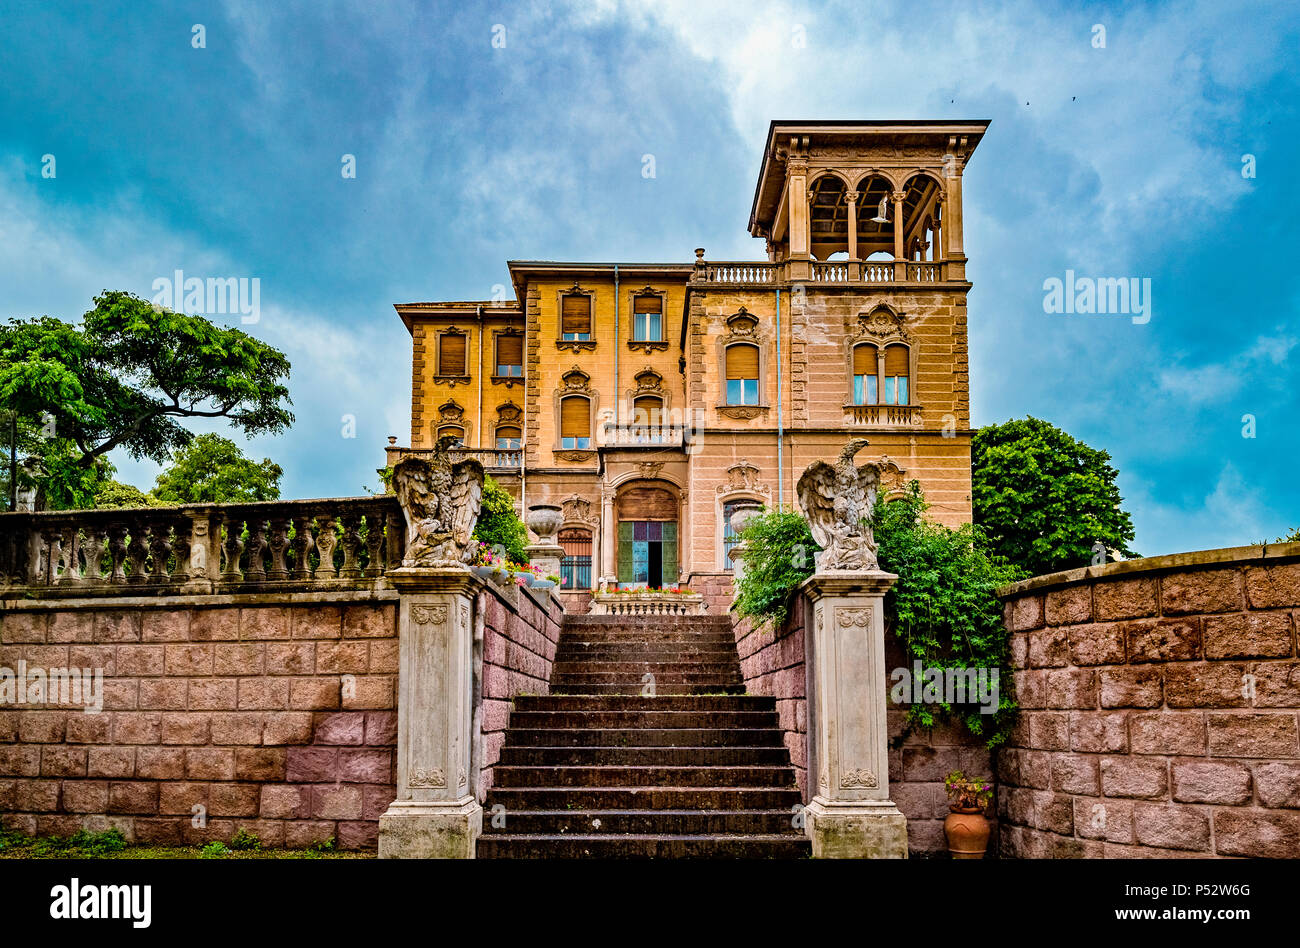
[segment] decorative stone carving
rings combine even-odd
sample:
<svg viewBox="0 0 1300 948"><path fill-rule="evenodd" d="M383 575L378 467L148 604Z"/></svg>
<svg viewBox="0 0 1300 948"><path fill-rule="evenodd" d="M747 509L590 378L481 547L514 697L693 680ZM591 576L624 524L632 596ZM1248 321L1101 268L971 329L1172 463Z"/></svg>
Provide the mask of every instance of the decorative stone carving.
<svg viewBox="0 0 1300 948"><path fill-rule="evenodd" d="M904 324L904 317L887 304L881 303L869 312L860 313L850 330L851 342L870 341L881 345L896 341L911 345L913 339Z"/></svg>
<svg viewBox="0 0 1300 948"><path fill-rule="evenodd" d="M742 460L737 464L727 469L728 478L725 483L717 485L716 490L717 494L750 493L756 493L770 495L770 486L759 483L760 469L746 460Z"/></svg>
<svg viewBox="0 0 1300 948"><path fill-rule="evenodd" d="M432 457L406 456L394 467L393 483L406 523L407 544L401 565L406 567L460 566L470 559L473 533L480 511L484 474L482 463L470 457L452 464L448 449L459 440L449 435L438 439Z"/></svg>
<svg viewBox="0 0 1300 948"><path fill-rule="evenodd" d="M815 555L816 571L845 570L874 570L878 568L875 542L869 519L873 512L880 480L879 464L854 465L853 457L869 444L866 438L848 441L834 466L819 460L807 467L800 478L796 489L803 512L809 522L814 539L822 549Z"/></svg>
<svg viewBox="0 0 1300 948"><path fill-rule="evenodd" d="M599 523L599 514L592 502L584 498L574 495L564 501L562 505L565 522L576 522L595 525Z"/></svg>
<svg viewBox="0 0 1300 948"><path fill-rule="evenodd" d="M857 768L842 775L840 785L842 789L870 789L878 787L878 779L869 769Z"/></svg>
<svg viewBox="0 0 1300 948"><path fill-rule="evenodd" d="M767 406L744 406L722 405L716 408L719 414L737 420L751 420L767 413Z"/></svg>
<svg viewBox="0 0 1300 948"><path fill-rule="evenodd" d="M535 504L530 506L527 521L527 526L538 538L538 542L542 544L549 544L562 524L563 520L562 508L558 505L544 504Z"/></svg>
<svg viewBox="0 0 1300 948"><path fill-rule="evenodd" d="M445 789L447 785L445 775L441 768L433 768L428 770L420 769L413 770L408 782L410 787L414 788L437 789Z"/></svg>
<svg viewBox="0 0 1300 948"><path fill-rule="evenodd" d="M425 606L421 605L412 605L411 618L415 624L422 626L442 625L447 621L448 613L448 607L444 605Z"/></svg>

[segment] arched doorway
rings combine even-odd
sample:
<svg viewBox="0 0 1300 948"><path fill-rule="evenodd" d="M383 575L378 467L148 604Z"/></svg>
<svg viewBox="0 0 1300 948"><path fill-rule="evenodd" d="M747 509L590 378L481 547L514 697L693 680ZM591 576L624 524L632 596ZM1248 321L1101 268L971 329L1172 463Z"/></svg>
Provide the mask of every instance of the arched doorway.
<svg viewBox="0 0 1300 948"><path fill-rule="evenodd" d="M615 511L617 522L616 577L620 587L637 587L660 588L677 586L679 579L679 502L676 490L664 482L636 481L620 489L615 502Z"/></svg>

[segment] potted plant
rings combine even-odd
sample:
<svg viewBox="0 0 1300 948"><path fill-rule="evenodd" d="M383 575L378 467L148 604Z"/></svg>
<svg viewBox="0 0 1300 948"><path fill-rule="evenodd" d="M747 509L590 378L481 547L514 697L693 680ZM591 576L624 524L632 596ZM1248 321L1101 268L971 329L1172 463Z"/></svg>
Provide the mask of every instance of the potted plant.
<svg viewBox="0 0 1300 948"><path fill-rule="evenodd" d="M945 788L948 796L950 813L945 820L944 827L952 857L956 859L978 859L984 857L990 833L990 824L984 813L993 794L992 784L983 780L968 778L961 770L950 773L945 779Z"/></svg>

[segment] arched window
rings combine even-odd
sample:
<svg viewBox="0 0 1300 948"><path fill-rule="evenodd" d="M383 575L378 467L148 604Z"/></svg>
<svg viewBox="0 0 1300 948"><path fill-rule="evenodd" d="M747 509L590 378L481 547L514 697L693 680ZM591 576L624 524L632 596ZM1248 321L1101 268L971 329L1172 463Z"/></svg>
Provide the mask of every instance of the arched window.
<svg viewBox="0 0 1300 948"><path fill-rule="evenodd" d="M909 405L909 351L907 346L900 344L892 344L885 347L884 354L884 396L882 400L884 404Z"/></svg>
<svg viewBox="0 0 1300 948"><path fill-rule="evenodd" d="M437 430L437 437L440 439L445 436L453 436L457 438L459 442L463 442L465 434L464 428L456 425L442 425Z"/></svg>
<svg viewBox="0 0 1300 948"><path fill-rule="evenodd" d="M853 404L858 405L877 404L879 399L878 380L879 367L878 362L878 351L875 345L864 343L855 346L853 350Z"/></svg>
<svg viewBox="0 0 1300 948"><path fill-rule="evenodd" d="M515 426L501 426L496 429L496 449L503 451L516 451L521 449L521 441L522 433L520 428Z"/></svg>
<svg viewBox="0 0 1300 948"><path fill-rule="evenodd" d="M736 343L727 347L725 355L726 389L726 404L731 405L758 405L759 351L757 346L746 343Z"/></svg>
<svg viewBox="0 0 1300 948"><path fill-rule="evenodd" d="M592 588L591 576L592 556L592 531L580 528L565 528L558 533L558 542L564 551L561 563L561 589L568 591L573 590L586 590Z"/></svg>
<svg viewBox="0 0 1300 948"><path fill-rule="evenodd" d="M729 571L733 570L734 566L729 556L730 552L739 542L739 537L731 523L731 517L735 510L742 507L753 507L759 503L752 499L737 499L725 502L722 510L723 524L722 568Z"/></svg>
<svg viewBox="0 0 1300 948"><path fill-rule="evenodd" d="M592 444L591 429L591 404L588 398L581 396L567 396L560 401L560 423L561 447L567 449L590 449Z"/></svg>

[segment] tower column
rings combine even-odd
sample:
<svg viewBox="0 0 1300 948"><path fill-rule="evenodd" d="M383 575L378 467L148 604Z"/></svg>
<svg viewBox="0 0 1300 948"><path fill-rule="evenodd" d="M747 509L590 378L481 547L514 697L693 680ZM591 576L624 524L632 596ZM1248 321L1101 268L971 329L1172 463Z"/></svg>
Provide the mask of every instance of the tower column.
<svg viewBox="0 0 1300 948"><path fill-rule="evenodd" d="M857 202L860 196L858 191L846 191L845 196L847 211L847 238L849 262L848 267L848 279L853 282L860 278L858 259L857 236Z"/></svg>
<svg viewBox="0 0 1300 948"><path fill-rule="evenodd" d="M891 195L894 212L893 228L894 244L893 256L895 261L894 266L894 281L903 281L906 277L906 263L904 251L903 218L903 201L906 193L902 191L893 191Z"/></svg>
<svg viewBox="0 0 1300 948"><path fill-rule="evenodd" d="M810 218L806 160L791 158L788 164L788 175L786 185L786 192L788 196L789 266L788 278L792 280L805 280L810 278Z"/></svg>

